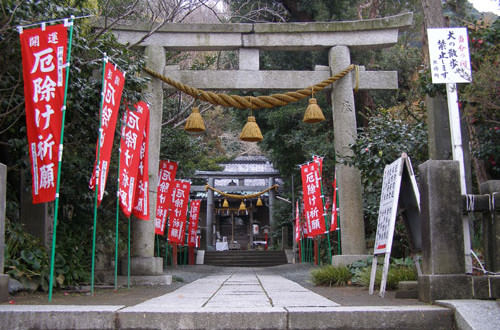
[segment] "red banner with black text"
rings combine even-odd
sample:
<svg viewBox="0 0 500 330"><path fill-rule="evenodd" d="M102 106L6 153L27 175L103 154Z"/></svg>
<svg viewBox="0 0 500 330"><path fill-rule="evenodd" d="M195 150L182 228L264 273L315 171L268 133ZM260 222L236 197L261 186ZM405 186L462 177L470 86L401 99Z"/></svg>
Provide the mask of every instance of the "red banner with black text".
<svg viewBox="0 0 500 330"><path fill-rule="evenodd" d="M188 238L188 242L187 242L189 247L195 247L197 242L197 232L199 220L199 215L201 203L201 200L193 200L190 204L190 214L189 221Z"/></svg>
<svg viewBox="0 0 500 330"><path fill-rule="evenodd" d="M108 174L111 155L121 97L125 80L124 75L116 66L107 61L104 68L103 95L103 101L100 121L101 119L99 154L99 178L98 183L99 187L98 202L98 206L101 203L104 193ZM95 185L97 158L97 145L96 147L96 159L89 185L90 190L95 190Z"/></svg>
<svg viewBox="0 0 500 330"><path fill-rule="evenodd" d="M62 148L60 142L64 100L68 38L67 28L62 24L24 30L20 34L23 69L25 105L27 132L32 178L32 195L34 204L47 202L55 200L58 171L57 163L62 154Z"/></svg>
<svg viewBox="0 0 500 330"><path fill-rule="evenodd" d="M170 243L183 244L184 242L186 218L187 218L187 210L188 206L190 189L191 183L187 181L175 180L174 183L171 195L171 212L169 216L168 231L168 238L167 238Z"/></svg>
<svg viewBox="0 0 500 330"><path fill-rule="evenodd" d="M178 165L176 162L172 161L164 160L160 160L158 178L157 195L156 204L155 227L155 234L164 235L165 226L170 206L171 196L172 191Z"/></svg>
<svg viewBox="0 0 500 330"><path fill-rule="evenodd" d="M143 133L143 137L141 146L140 151L140 159L138 169L136 192L135 191L134 200L132 214L137 218L143 220L149 220L149 176L148 169L149 143L149 111Z"/></svg>
<svg viewBox="0 0 500 330"><path fill-rule="evenodd" d="M325 227L323 202L321 196L321 191L318 165L315 161L302 165L301 164L301 169L303 192L304 205L306 218L308 236L313 237L319 235L324 234L326 230Z"/></svg>
<svg viewBox="0 0 500 330"><path fill-rule="evenodd" d="M141 101L134 106L135 110L134 112L127 107L121 134L120 153L119 195L121 209L126 217L130 217L135 201L135 192L136 192L139 169L140 155L144 134L146 124L149 119L149 110L148 106L145 102Z"/></svg>

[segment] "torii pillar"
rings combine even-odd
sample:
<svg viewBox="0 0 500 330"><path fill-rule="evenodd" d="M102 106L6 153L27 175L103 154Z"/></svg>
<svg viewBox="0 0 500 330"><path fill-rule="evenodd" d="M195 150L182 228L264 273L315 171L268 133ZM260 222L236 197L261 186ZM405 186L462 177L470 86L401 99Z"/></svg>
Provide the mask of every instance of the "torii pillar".
<svg viewBox="0 0 500 330"><path fill-rule="evenodd" d="M154 222L156 210L157 184L158 177L159 159L161 136L161 128L163 105L163 83L153 78L148 84L144 93L145 100L148 104L150 109L150 129L149 144L148 167L149 185L148 189L149 195L149 204L150 220L148 221L132 218L132 235L131 258L130 262L131 270L131 275L159 275L163 273L163 259L159 257L154 257L155 233ZM163 47L159 46L147 46L145 49L146 65L161 71L165 66L165 51ZM122 274L126 274L123 270L122 266Z"/></svg>
<svg viewBox="0 0 500 330"><path fill-rule="evenodd" d="M363 211L361 207L362 203L361 180L360 172L357 168L337 163L335 167L338 187L340 211L342 255L333 257L333 264L349 264L361 258L366 258L366 246L364 228ZM352 86L352 72L333 84L331 93L334 130L334 143L337 157L343 158L355 155L349 146L355 143L357 135L357 131L353 91ZM331 74L333 75L350 65L350 52L347 46L335 46L329 50L329 63Z"/></svg>

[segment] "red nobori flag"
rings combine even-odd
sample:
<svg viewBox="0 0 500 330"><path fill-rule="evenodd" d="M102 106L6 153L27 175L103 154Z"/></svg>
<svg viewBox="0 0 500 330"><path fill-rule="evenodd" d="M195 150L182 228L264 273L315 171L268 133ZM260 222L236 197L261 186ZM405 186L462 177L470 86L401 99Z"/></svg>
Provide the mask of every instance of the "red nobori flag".
<svg viewBox="0 0 500 330"><path fill-rule="evenodd" d="M189 220L188 239L188 246L193 247L195 247L197 242L197 233L201 200L192 200L190 206L190 216Z"/></svg>
<svg viewBox="0 0 500 330"><path fill-rule="evenodd" d="M119 193L120 203L120 207L127 218L131 215L137 181L138 167L140 160L140 151L146 123L149 116L149 109L145 102L140 101L135 105L136 111L132 111L127 108L121 134L120 155Z"/></svg>
<svg viewBox="0 0 500 330"><path fill-rule="evenodd" d="M61 24L21 31L20 38L22 55L24 86L26 119L28 142L31 166L33 203L49 202L55 199L58 167L57 163L62 154L62 147L59 146L60 142L64 99L67 52L68 41L67 36L67 28Z"/></svg>
<svg viewBox="0 0 500 330"><path fill-rule="evenodd" d="M319 173L318 164L314 162L309 162L311 163L301 165L301 171L302 179L304 204L308 229L308 235L312 237L323 234L325 233L324 210L321 195L320 181L318 177Z"/></svg>
<svg viewBox="0 0 500 330"><path fill-rule="evenodd" d="M183 244L184 242L186 218L187 218L187 210L188 206L190 189L191 183L187 181L175 180L173 186L171 194L171 208L172 210L169 217L168 232L168 241L172 243Z"/></svg>
<svg viewBox="0 0 500 330"><path fill-rule="evenodd" d="M99 183L98 205L100 205L104 194L109 168L111 154L115 132L116 125L123 88L125 80L124 75L116 66L109 62L106 62L104 70L103 94L103 98L101 122L101 135L99 157ZM96 160L89 185L90 190L95 190L96 165L97 161L97 145L96 148Z"/></svg>
<svg viewBox="0 0 500 330"><path fill-rule="evenodd" d="M148 191L149 187L148 159L149 151L149 109L148 113L145 126L143 133L143 138L140 150L140 158L138 170L137 185L136 192L134 198L134 207L132 213L137 218L144 220L149 220L149 195Z"/></svg>
<svg viewBox="0 0 500 330"><path fill-rule="evenodd" d="M322 176L322 171L323 161L324 157L319 156L315 155L313 157L313 161L318 164L319 176L319 180Z"/></svg>
<svg viewBox="0 0 500 330"><path fill-rule="evenodd" d="M172 161L164 160L160 160L159 169L158 179L157 196L156 204L155 227L155 234L164 235L164 230L171 198L171 194L173 187L173 182L174 182L178 165L176 162Z"/></svg>
<svg viewBox="0 0 500 330"><path fill-rule="evenodd" d="M295 229L295 241L298 242L300 241L301 237L300 238L301 229L300 216L299 207L299 203L297 200L296 205L296 210Z"/></svg>

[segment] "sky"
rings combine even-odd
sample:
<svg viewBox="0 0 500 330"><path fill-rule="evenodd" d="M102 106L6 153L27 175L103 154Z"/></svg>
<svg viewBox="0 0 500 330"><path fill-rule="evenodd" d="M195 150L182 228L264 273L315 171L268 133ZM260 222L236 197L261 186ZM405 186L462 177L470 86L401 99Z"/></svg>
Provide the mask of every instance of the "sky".
<svg viewBox="0 0 500 330"><path fill-rule="evenodd" d="M478 11L483 12L492 12L496 14L498 16L500 16L500 1L498 0L468 0Z"/></svg>

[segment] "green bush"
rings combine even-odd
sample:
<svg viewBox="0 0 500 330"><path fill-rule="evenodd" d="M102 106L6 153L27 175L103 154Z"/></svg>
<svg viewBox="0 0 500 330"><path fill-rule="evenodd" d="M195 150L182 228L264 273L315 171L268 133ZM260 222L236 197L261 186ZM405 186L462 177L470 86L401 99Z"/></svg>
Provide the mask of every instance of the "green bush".
<svg viewBox="0 0 500 330"><path fill-rule="evenodd" d="M390 267L388 273L386 287L388 289L397 289L399 281L408 281L417 280L417 276L416 269L410 266L396 266L394 267ZM368 287L370 283L371 267L366 267L359 270L355 275L353 279L353 283L359 285ZM375 279L375 286L380 287L381 280L382 276L382 267L378 266Z"/></svg>
<svg viewBox="0 0 500 330"><path fill-rule="evenodd" d="M314 285L319 286L337 286L346 285L351 278L352 274L347 267L343 266L336 267L331 265L328 265L311 271L312 281Z"/></svg>

